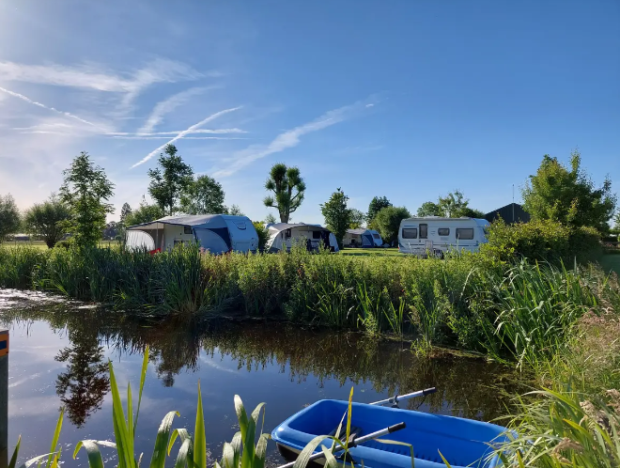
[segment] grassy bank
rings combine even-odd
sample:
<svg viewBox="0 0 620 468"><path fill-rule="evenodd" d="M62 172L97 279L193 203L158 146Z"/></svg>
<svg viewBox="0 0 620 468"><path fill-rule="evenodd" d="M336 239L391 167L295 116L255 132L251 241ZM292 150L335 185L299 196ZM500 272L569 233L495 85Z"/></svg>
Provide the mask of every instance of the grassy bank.
<svg viewBox="0 0 620 468"><path fill-rule="evenodd" d="M372 336L382 333L419 338L417 350L425 350L434 345L447 345L484 352L499 361L516 361L521 365L542 355L551 356L564 346L566 335L582 316L617 292L601 270L590 267L571 269L560 266L498 263L486 256L469 254L441 260L410 257L364 257L324 254L314 255L300 249L289 254L201 256L195 247L186 246L165 254L129 253L114 249L96 249L85 251L54 249L47 251L25 248L0 250L0 286L45 290L82 300L99 302L131 313L156 315L212 314L242 310L246 315L276 318L335 329L360 329Z"/></svg>
<svg viewBox="0 0 620 468"><path fill-rule="evenodd" d="M99 249L83 252L61 249L47 251L25 248L0 250L0 287L35 288L102 303L135 315L192 317L241 310L247 315L281 319L335 329L360 329L372 337L381 334L417 337L416 351L425 351L434 345L449 345L482 352L494 360L519 366L543 391L518 402L510 421L505 421L519 436L505 448L507 466L619 466L620 350L620 288L615 275L609 276L598 267L498 262L485 255L461 255L442 260L399 256L312 255L302 250L276 255L201 256L194 247L181 247L169 253L152 256L145 253L126 253L116 249Z"/></svg>

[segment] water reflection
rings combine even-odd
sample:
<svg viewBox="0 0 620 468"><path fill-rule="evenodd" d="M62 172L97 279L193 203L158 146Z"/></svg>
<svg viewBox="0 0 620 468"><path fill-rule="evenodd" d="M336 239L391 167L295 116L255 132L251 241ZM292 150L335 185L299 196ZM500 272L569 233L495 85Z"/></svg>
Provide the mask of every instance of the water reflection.
<svg viewBox="0 0 620 468"><path fill-rule="evenodd" d="M160 380L165 387L173 387L180 373L198 371L202 351L214 366L218 360L234 360L239 371L253 373L274 369L287 376L291 382L302 383L311 375L321 388L326 381L337 381L340 386L366 384L375 394L356 394L356 400L369 402L378 399L376 394L403 393L436 385L440 390L425 401L431 411L485 420L491 420L504 412L507 392L514 392L514 377L503 367L478 360L450 357L431 359L418 359L399 344L379 344L354 333L335 334L265 323L240 324L232 325L228 322L187 320L157 321L147 316L137 319L106 311L86 310L67 310L66 304L36 311L5 311L2 320L8 325L25 320L45 320L53 330L67 330L71 345L58 353L56 360L66 364L66 369L56 378L56 389L73 423L79 427L100 407L109 387L104 351L100 344L105 344L121 356L125 354L141 354L147 345L151 348L151 357ZM243 395L253 393L252 379L248 379L247 388L238 390ZM420 405L422 401L409 401L410 409Z"/></svg>
<svg viewBox="0 0 620 468"><path fill-rule="evenodd" d="M101 408L104 397L109 390L108 366L104 359L104 350L99 344L97 330L82 331L70 330L69 335L72 345L61 350L54 359L59 362L66 363L66 370L58 375L56 381L56 391L72 423L78 427L82 426L90 415Z"/></svg>

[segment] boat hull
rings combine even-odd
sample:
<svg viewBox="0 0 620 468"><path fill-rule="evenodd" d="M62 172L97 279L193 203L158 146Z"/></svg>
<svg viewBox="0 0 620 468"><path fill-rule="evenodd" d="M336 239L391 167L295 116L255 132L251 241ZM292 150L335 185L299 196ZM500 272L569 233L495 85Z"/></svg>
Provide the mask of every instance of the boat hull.
<svg viewBox="0 0 620 468"><path fill-rule="evenodd" d="M367 442L350 450L350 454L355 463L370 468L411 468L411 447L413 447L416 468L437 468L446 466L442 459L442 454L453 468L475 466L479 468L492 468L500 464L496 456L492 458L493 446L506 440L503 434L506 429L497 425L466 419L369 405L358 403L352 403L352 426L358 428L358 437L402 422L406 422L406 428L381 438L407 444L409 446L389 444L376 440ZM330 434L337 428L348 408L348 402L336 400L321 400L295 414L278 426L271 434L284 458L291 460L316 436ZM327 441L325 446L331 446L331 442ZM325 460L316 460L320 464Z"/></svg>

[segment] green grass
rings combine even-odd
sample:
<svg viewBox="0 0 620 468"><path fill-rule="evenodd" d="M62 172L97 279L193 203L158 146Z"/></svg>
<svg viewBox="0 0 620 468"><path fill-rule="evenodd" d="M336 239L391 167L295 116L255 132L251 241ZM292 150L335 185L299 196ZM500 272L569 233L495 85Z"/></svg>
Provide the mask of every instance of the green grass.
<svg viewBox="0 0 620 468"><path fill-rule="evenodd" d="M370 257L379 256L403 256L397 248L345 248L339 252L341 255L360 256L366 256Z"/></svg>

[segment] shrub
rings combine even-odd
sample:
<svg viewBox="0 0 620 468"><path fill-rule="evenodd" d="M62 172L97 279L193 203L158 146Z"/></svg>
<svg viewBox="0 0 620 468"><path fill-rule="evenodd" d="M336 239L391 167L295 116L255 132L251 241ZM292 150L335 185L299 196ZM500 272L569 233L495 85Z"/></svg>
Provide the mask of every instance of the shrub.
<svg viewBox="0 0 620 468"><path fill-rule="evenodd" d="M538 261L554 262L565 261L584 260L589 258L600 251L600 235L595 229L586 227L570 228L554 221L548 220L509 225L500 220L493 223L489 228L488 243L482 246L481 251L491 257L502 262L510 262L520 258L526 258L533 262Z"/></svg>

